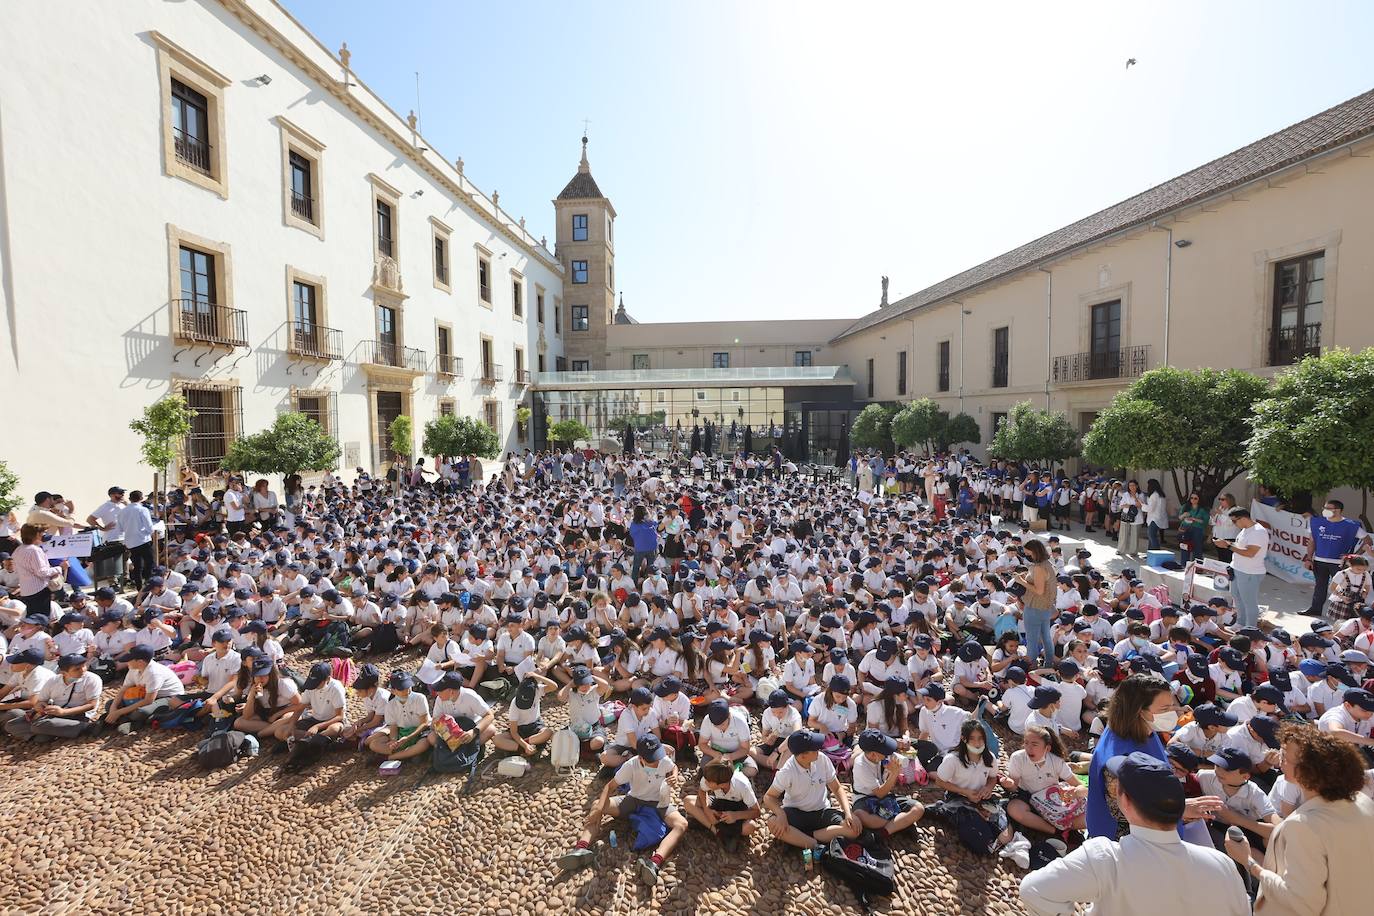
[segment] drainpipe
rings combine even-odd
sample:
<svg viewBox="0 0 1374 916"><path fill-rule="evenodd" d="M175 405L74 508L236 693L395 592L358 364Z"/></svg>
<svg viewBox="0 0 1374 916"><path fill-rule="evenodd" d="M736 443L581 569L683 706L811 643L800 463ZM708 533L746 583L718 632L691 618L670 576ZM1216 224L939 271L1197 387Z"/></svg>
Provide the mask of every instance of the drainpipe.
<svg viewBox="0 0 1374 916"><path fill-rule="evenodd" d="M1052 351L1051 323L1052 317L1052 273L1049 269L1041 267L1040 271L1045 273L1047 281L1046 294L1046 375L1045 384L1046 412L1051 410L1051 399Z"/></svg>
<svg viewBox="0 0 1374 916"><path fill-rule="evenodd" d="M1161 229L1167 233L1166 251L1163 332L1163 359L1161 365L1169 366L1170 327L1171 309L1172 252L1174 247L1172 227L1159 227L1156 223L1152 223L1151 229Z"/></svg>
<svg viewBox="0 0 1374 916"><path fill-rule="evenodd" d="M962 301L955 301L961 310L960 323L960 351L959 396L960 412L964 413L965 367L965 317L972 313L968 310L964 309Z"/></svg>

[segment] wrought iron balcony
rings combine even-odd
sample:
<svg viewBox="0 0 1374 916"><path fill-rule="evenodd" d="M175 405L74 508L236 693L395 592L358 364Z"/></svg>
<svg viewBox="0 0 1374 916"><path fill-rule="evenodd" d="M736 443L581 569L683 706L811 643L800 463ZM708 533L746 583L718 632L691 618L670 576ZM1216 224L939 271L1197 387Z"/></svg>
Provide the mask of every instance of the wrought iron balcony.
<svg viewBox="0 0 1374 916"><path fill-rule="evenodd" d="M531 382L531 373L525 369L518 369L515 373L515 384L522 386L528 386Z"/></svg>
<svg viewBox="0 0 1374 916"><path fill-rule="evenodd" d="M458 377L463 377L463 362L462 358L447 354L440 353L437 357L437 370L440 375Z"/></svg>
<svg viewBox="0 0 1374 916"><path fill-rule="evenodd" d="M291 195L291 207L293 215L308 222L314 223L313 206L313 198L297 191L292 190Z"/></svg>
<svg viewBox="0 0 1374 916"><path fill-rule="evenodd" d="M187 133L178 128L173 127L174 152L178 160L208 175L211 170L210 145L206 140Z"/></svg>
<svg viewBox="0 0 1374 916"><path fill-rule="evenodd" d="M1306 357L1320 355L1321 349L1321 323L1316 323L1290 327L1273 328L1270 333L1270 365L1287 365L1299 362Z"/></svg>
<svg viewBox="0 0 1374 916"><path fill-rule="evenodd" d="M175 332L178 339L191 342L230 347L248 346L245 311L194 299L179 299L173 301L175 320Z"/></svg>
<svg viewBox="0 0 1374 916"><path fill-rule="evenodd" d="M493 384L503 379L503 367L497 364L491 363L485 363L482 368L481 381L485 384Z"/></svg>
<svg viewBox="0 0 1374 916"><path fill-rule="evenodd" d="M326 327L313 322L294 320L288 323L288 345L290 353L317 359L330 360L338 360L342 358L342 334L340 330Z"/></svg>
<svg viewBox="0 0 1374 916"><path fill-rule="evenodd" d="M368 364L406 369L417 372L425 372L427 357L423 350L382 341L363 341L360 345L360 361Z"/></svg>
<svg viewBox="0 0 1374 916"><path fill-rule="evenodd" d="M1055 357L1052 366L1052 380L1054 384L1096 380L1136 378L1143 374L1149 367L1149 344L1112 350L1100 350Z"/></svg>

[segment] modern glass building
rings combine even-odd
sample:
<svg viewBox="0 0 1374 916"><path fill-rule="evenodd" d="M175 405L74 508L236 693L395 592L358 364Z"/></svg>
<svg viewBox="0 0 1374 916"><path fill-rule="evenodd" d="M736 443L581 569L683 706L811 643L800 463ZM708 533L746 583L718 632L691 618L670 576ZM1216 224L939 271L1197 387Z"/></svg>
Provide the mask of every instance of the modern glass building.
<svg viewBox="0 0 1374 916"><path fill-rule="evenodd" d="M748 447L757 452L768 450L775 444L794 459L833 463L842 431L863 406L851 403L854 382L845 366L793 366L708 369L611 370L538 373L533 397L535 448L547 447L547 427L562 420L577 419L591 431L593 445L605 440L624 441L626 426L634 427L636 448L653 452L686 451L695 443L712 454Z"/></svg>

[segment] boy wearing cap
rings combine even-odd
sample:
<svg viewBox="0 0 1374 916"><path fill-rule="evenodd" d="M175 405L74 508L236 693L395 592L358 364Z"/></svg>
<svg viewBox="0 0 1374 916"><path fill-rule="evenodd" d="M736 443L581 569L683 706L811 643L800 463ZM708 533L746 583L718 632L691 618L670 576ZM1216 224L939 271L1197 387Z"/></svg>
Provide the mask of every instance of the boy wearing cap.
<svg viewBox="0 0 1374 916"><path fill-rule="evenodd" d="M415 683L413 676L406 672L398 671L392 673L388 682L390 692L383 718L383 727L373 732L366 742L366 747L371 751L390 760L401 760L416 756L428 749L419 739L423 737L430 724L429 706L426 697L414 689Z"/></svg>
<svg viewBox="0 0 1374 916"><path fill-rule="evenodd" d="M1251 761L1250 775L1263 790L1269 791L1278 775L1279 758L1278 721L1268 716L1257 715L1228 729L1221 749L1233 748L1242 752Z"/></svg>
<svg viewBox="0 0 1374 916"><path fill-rule="evenodd" d="M717 760L739 767L750 777L758 773L758 766L752 756L751 733L747 711L741 707L733 707L722 697L707 703L705 717L702 722L698 745L703 765Z"/></svg>
<svg viewBox="0 0 1374 916"><path fill-rule="evenodd" d="M293 700L288 714L279 719L272 731L263 731L261 735L291 741L319 735L332 739L338 737L344 729L346 706L346 691L342 682L333 677L332 668L329 662L319 661L311 666L300 694Z"/></svg>
<svg viewBox="0 0 1374 916"><path fill-rule="evenodd" d="M0 691L0 725L7 727L12 722L24 719L35 706L36 698L46 684L59 676L45 666L44 651L34 645L9 654L5 660L10 670L6 687Z"/></svg>
<svg viewBox="0 0 1374 916"><path fill-rule="evenodd" d="M771 813L767 826L775 838L805 851L823 847L833 839L858 837L864 827L853 811L847 791L837 778L835 767L828 757L820 752L825 739L819 732L804 730L793 734L787 740L792 756L778 772L763 799L763 806ZM832 796L837 806L831 808L828 803Z"/></svg>
<svg viewBox="0 0 1374 916"><path fill-rule="evenodd" d="M970 716L969 712L959 707L947 704L945 691L938 682L932 682L918 692L921 706L917 716L917 731L915 749L923 765L929 770L937 767L942 756L959 744L961 726Z"/></svg>
<svg viewBox="0 0 1374 916"><path fill-rule="evenodd" d="M1169 746L1180 745L1187 747L1195 754L1206 757L1220 750L1224 743L1227 731L1238 724L1240 720L1236 716L1214 704L1206 703L1195 707L1193 720L1176 730L1169 741Z"/></svg>
<svg viewBox="0 0 1374 916"><path fill-rule="evenodd" d="M602 765L608 767L618 767L631 758L640 738L650 734L658 737L660 724L653 712L653 693L646 687L635 687L629 691L625 708L619 716L614 740L601 756Z"/></svg>
<svg viewBox="0 0 1374 916"><path fill-rule="evenodd" d="M1260 684L1249 694L1238 697L1227 706L1227 712L1241 722L1248 721L1257 715L1264 715L1279 719L1283 717L1285 712L1282 707L1283 695L1278 688L1270 684Z"/></svg>
<svg viewBox="0 0 1374 916"><path fill-rule="evenodd" d="M1225 826L1240 826L1254 847L1262 851L1280 820L1265 792L1251 781L1253 762L1247 754L1233 747L1225 747L1206 759L1215 769L1198 771L1197 778L1204 795L1221 798L1224 804L1216 813L1215 820L1208 824L1215 846L1224 851Z"/></svg>
<svg viewBox="0 0 1374 916"><path fill-rule="evenodd" d="M1116 916L1153 916L1160 913L1206 913L1212 916L1248 916L1251 905L1240 877L1228 856L1214 849L1182 842L1176 829L1185 809L1184 787L1167 763L1141 752L1108 760L1105 769L1116 777L1119 807L1132 828L1118 843L1106 837L1093 837L1073 852L1025 875L1020 884L1021 901L1034 916L1074 913L1076 903L1093 903L1091 912Z"/></svg>
<svg viewBox="0 0 1374 916"><path fill-rule="evenodd" d="M493 739L494 746L503 752L533 756L541 747L552 739L554 732L542 721L541 700L545 693L557 692L559 685L554 681L535 672L535 660L531 655L516 666L516 676L520 682L507 710L507 733L496 734Z"/></svg>
<svg viewBox="0 0 1374 916"><path fill-rule="evenodd" d="M733 855L738 849L740 837L747 837L752 834L762 813L756 793L749 777L728 764L720 761L715 761L702 767L697 794L685 797L684 806L686 814L720 838L725 852Z"/></svg>
<svg viewBox="0 0 1374 916"><path fill-rule="evenodd" d="M389 691L380 685L380 673L376 666L371 664L360 665L351 687L363 704L363 713L361 717L344 727L340 736L345 739L357 738L364 742L378 728L384 724L386 706L390 697Z"/></svg>
<svg viewBox="0 0 1374 916"><path fill-rule="evenodd" d="M132 729L145 723L155 711L169 706L172 697L178 697L186 693L183 684L171 669L154 660L154 650L146 645L135 645L120 659L128 665L120 695L109 707L104 719L105 725L117 725L121 734L128 734Z"/></svg>
<svg viewBox="0 0 1374 916"><path fill-rule="evenodd" d="M58 661L60 676L47 678L32 699L33 706L23 718L10 718L4 727L8 734L26 740L31 737L46 739L79 737L95 728L103 685L98 676L86 670L87 656L77 653L63 655Z"/></svg>
<svg viewBox="0 0 1374 916"><path fill-rule="evenodd" d="M475 740L482 744L496 737L495 716L493 711L477 692L466 687L461 676L455 672L448 672L434 686L433 718L437 720L444 716L451 716L466 732L462 744L468 744ZM439 737L432 731L419 741L429 748L434 747Z"/></svg>
<svg viewBox="0 0 1374 916"><path fill-rule="evenodd" d="M659 870L687 828L687 821L671 802L671 787L667 780L677 767L657 737L648 734L636 742L635 754L618 767L613 779L607 782L586 820L574 848L559 858L557 864L564 871L578 870L592 864L595 857L591 847L606 817L627 818L642 806L655 808L669 830L649 857L639 859L639 873L642 880L651 887L657 883ZM612 795L619 788L623 794Z"/></svg>
<svg viewBox="0 0 1374 916"><path fill-rule="evenodd" d="M1361 688L1352 688L1344 691L1341 704L1326 711L1319 720L1318 728L1359 747L1365 757L1367 766L1374 765L1374 709L1374 694Z"/></svg>
<svg viewBox="0 0 1374 916"><path fill-rule="evenodd" d="M605 728L602 722L601 702L611 695L611 686L603 679L595 675L589 666L575 663L570 670L568 683L559 691L559 699L568 706L569 726L579 738L594 753L602 750L605 745Z"/></svg>
<svg viewBox="0 0 1374 916"><path fill-rule="evenodd" d="M877 831L886 838L918 822L924 814L924 806L914 798L894 795L902 765L901 758L897 757L898 742L892 737L868 728L857 736L858 753L853 757L852 779L855 796L853 804L855 814L864 827Z"/></svg>

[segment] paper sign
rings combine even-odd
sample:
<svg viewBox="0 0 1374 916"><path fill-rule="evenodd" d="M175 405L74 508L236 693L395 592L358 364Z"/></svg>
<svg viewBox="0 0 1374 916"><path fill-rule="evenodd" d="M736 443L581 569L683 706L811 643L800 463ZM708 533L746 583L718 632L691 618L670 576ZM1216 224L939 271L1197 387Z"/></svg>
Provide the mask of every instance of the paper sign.
<svg viewBox="0 0 1374 916"><path fill-rule="evenodd" d="M1267 572L1286 581L1314 583L1314 574L1303 566L1311 542L1309 522L1304 516L1268 506L1253 500L1250 509L1254 521L1264 523L1270 530L1269 548L1265 560Z"/></svg>
<svg viewBox="0 0 1374 916"><path fill-rule="evenodd" d="M45 555L52 560L76 557L90 557L93 548L94 536L92 532L85 532L66 536L55 536L43 542L42 545Z"/></svg>

